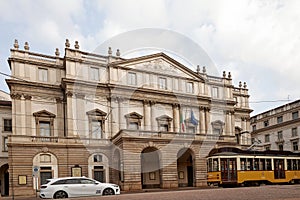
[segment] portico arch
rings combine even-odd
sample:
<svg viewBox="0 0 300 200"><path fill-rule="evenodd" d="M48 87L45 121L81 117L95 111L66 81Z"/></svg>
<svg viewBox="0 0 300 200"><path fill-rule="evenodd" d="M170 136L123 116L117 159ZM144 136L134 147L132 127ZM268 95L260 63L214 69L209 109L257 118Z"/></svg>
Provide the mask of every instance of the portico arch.
<svg viewBox="0 0 300 200"><path fill-rule="evenodd" d="M146 147L141 153L141 176L142 188L160 188L161 182L161 175L160 164L159 151L157 148L153 147Z"/></svg>
<svg viewBox="0 0 300 200"><path fill-rule="evenodd" d="M191 149L187 148L183 148L177 152L177 162L178 182L178 187L185 187L189 186L190 187L195 186L195 175L194 153Z"/></svg>
<svg viewBox="0 0 300 200"><path fill-rule="evenodd" d="M1 196L8 196L9 194L9 171L8 173L9 165L7 164L5 164L0 167L0 180L1 182L0 186Z"/></svg>

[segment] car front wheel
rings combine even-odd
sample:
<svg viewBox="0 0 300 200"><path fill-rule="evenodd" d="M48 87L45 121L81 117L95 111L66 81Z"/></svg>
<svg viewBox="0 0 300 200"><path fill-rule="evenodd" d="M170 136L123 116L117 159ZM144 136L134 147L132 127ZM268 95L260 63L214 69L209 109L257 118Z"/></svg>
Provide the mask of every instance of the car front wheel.
<svg viewBox="0 0 300 200"><path fill-rule="evenodd" d="M103 195L114 195L115 194L113 189L109 188L107 188L103 191Z"/></svg>
<svg viewBox="0 0 300 200"><path fill-rule="evenodd" d="M66 192L64 191L57 191L54 195L54 199L68 198L68 196Z"/></svg>

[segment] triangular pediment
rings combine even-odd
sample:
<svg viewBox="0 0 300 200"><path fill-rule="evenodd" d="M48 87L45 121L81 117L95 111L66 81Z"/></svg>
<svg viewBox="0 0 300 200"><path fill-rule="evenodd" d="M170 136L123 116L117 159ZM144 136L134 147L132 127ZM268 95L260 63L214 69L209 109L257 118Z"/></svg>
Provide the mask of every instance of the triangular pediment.
<svg viewBox="0 0 300 200"><path fill-rule="evenodd" d="M105 116L108 114L98 109L95 109L87 112L86 113L87 115L100 116Z"/></svg>
<svg viewBox="0 0 300 200"><path fill-rule="evenodd" d="M132 112L124 116L127 118L141 119L143 118L143 116L135 112Z"/></svg>
<svg viewBox="0 0 300 200"><path fill-rule="evenodd" d="M167 115L163 115L158 117L157 116L156 120L161 121L170 121L173 119Z"/></svg>
<svg viewBox="0 0 300 200"><path fill-rule="evenodd" d="M156 53L158 54L154 54L128 59L126 60L113 63L114 66L124 67L129 68L135 70L140 70L146 72L165 75L178 77L182 78L197 79L203 80L203 79L200 74L198 74L194 71L179 62L167 55L163 53Z"/></svg>
<svg viewBox="0 0 300 200"><path fill-rule="evenodd" d="M33 116L37 117L41 117L54 118L56 117L56 115L46 110L43 110L33 113Z"/></svg>

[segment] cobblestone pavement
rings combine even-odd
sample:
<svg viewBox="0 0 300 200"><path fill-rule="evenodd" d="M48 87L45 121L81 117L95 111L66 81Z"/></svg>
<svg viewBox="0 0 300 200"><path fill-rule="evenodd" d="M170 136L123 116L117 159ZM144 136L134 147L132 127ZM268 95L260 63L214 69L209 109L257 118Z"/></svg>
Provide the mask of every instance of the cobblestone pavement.
<svg viewBox="0 0 300 200"><path fill-rule="evenodd" d="M75 200L79 199L94 200L98 199L105 200L150 200L154 199L163 200L199 200L252 200L300 200L300 185L274 185L272 186L249 187L229 188L221 188L199 189L193 189L189 188L176 190L149 190L142 192L122 193L124 194L113 196L103 196L91 197L73 198L69 198ZM16 197L13 199L20 200L35 200L40 198L32 197ZM2 199L7 200L13 198L7 197Z"/></svg>

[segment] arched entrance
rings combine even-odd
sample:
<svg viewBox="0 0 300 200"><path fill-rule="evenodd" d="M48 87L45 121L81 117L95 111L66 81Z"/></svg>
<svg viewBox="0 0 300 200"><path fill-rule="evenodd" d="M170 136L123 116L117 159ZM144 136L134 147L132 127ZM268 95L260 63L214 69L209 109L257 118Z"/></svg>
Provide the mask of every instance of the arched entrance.
<svg viewBox="0 0 300 200"><path fill-rule="evenodd" d="M184 148L180 150L177 155L177 163L178 181L178 187L192 187L195 185L194 182L194 175L195 177L194 168L194 164L193 160L194 156L193 152L189 149L188 148Z"/></svg>
<svg viewBox="0 0 300 200"><path fill-rule="evenodd" d="M159 150L153 147L146 147L141 153L141 177L142 187L143 189L148 188L160 188L161 180L159 156Z"/></svg>
<svg viewBox="0 0 300 200"><path fill-rule="evenodd" d="M108 171L109 165L109 161L106 155L102 153L94 153L89 157L88 162L89 167L88 176L100 182L106 183L104 182L109 182L109 169Z"/></svg>
<svg viewBox="0 0 300 200"><path fill-rule="evenodd" d="M8 164L5 164L0 167L0 184L1 182L0 186L1 196L8 196L9 194L9 174L8 170L9 168Z"/></svg>

